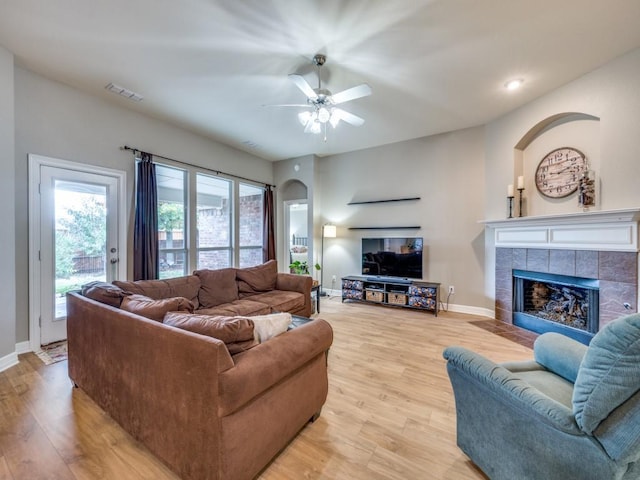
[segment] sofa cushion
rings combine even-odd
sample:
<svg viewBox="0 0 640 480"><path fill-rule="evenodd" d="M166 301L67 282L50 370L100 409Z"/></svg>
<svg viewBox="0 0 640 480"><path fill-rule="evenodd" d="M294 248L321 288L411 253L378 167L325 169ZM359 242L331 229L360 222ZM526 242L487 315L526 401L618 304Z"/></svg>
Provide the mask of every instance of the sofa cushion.
<svg viewBox="0 0 640 480"><path fill-rule="evenodd" d="M254 326L254 337L257 342L262 343L272 338L285 332L291 323L292 317L290 313L274 313L274 314L251 316Z"/></svg>
<svg viewBox="0 0 640 480"><path fill-rule="evenodd" d="M272 308L267 304L247 299L243 299L209 308L205 309L199 309L196 313L200 314L215 315L242 316L248 316L269 314L272 313Z"/></svg>
<svg viewBox="0 0 640 480"><path fill-rule="evenodd" d="M577 423L585 433L590 434L618 407L637 392L640 384L640 371L638 367L640 360L640 314L633 314L613 321L600 330L592 340L583 359L574 387L573 400L573 409Z"/></svg>
<svg viewBox="0 0 640 480"><path fill-rule="evenodd" d="M194 271L194 274L200 279L201 285L198 295L201 308L210 308L219 305L232 302L238 299L238 288L235 280L236 276L236 269L232 268L223 268L225 269L210 270L206 269Z"/></svg>
<svg viewBox="0 0 640 480"><path fill-rule="evenodd" d="M121 281L116 280L112 283L121 288L126 292L136 294L143 295L153 299L159 299L175 297L185 297L193 303L194 308L198 308L198 295L200 288L200 279L194 275L188 275L188 276L159 280Z"/></svg>
<svg viewBox="0 0 640 480"><path fill-rule="evenodd" d="M81 292L83 296L114 307L119 308L123 298L127 294L119 287L110 283L98 281L94 281L86 284L81 287Z"/></svg>
<svg viewBox="0 0 640 480"><path fill-rule="evenodd" d="M140 315L150 319L162 322L166 313L172 311L180 311L193 312L194 308L191 301L184 297L176 297L161 299L154 299L138 294L133 294L124 297L121 306L123 310Z"/></svg>
<svg viewBox="0 0 640 480"><path fill-rule="evenodd" d="M243 293L253 293L249 290L256 292L265 292L275 289L277 278L277 263L275 260L271 260L263 264L253 267L244 268L236 270L236 277L241 286L242 284Z"/></svg>
<svg viewBox="0 0 640 480"><path fill-rule="evenodd" d="M242 317L216 316L178 312L169 312L165 314L163 323L179 328L218 339L224 342L231 355L238 353L253 347L258 343L254 338L254 323L250 318Z"/></svg>
<svg viewBox="0 0 640 480"><path fill-rule="evenodd" d="M274 290L269 292L261 293L251 296L249 300L256 302L260 302L268 305L275 311L289 312L304 307L305 303L305 298L303 294L298 292L288 291Z"/></svg>

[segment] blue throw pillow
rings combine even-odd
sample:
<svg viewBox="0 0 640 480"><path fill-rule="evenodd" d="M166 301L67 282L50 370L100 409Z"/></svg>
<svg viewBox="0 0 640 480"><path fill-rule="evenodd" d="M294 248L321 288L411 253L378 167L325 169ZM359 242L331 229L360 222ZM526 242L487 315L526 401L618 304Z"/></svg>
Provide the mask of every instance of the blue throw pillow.
<svg viewBox="0 0 640 480"><path fill-rule="evenodd" d="M572 401L574 414L579 427L589 435L619 406L640 390L640 314L633 314L616 320L605 326L593 339L582 362L575 384Z"/></svg>

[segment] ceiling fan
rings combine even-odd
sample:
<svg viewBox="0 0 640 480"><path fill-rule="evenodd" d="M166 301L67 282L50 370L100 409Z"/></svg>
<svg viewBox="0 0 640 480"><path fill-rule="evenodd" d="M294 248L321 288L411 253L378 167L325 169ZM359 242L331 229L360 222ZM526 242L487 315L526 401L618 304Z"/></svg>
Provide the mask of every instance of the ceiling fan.
<svg viewBox="0 0 640 480"><path fill-rule="evenodd" d="M326 61L326 55L318 54L313 57L314 64L318 67L318 87L314 89L300 74L289 74L288 76L293 82L307 97L307 104L291 105L274 105L278 106L285 106L304 107L309 109L298 114L298 119L304 127L304 132L318 134L324 132L324 139L326 142L326 135L327 123L335 128L341 120L358 127L364 123L364 119L335 106L337 105L366 96L371 95L372 91L371 87L365 83L333 94L328 90L322 88L320 70Z"/></svg>

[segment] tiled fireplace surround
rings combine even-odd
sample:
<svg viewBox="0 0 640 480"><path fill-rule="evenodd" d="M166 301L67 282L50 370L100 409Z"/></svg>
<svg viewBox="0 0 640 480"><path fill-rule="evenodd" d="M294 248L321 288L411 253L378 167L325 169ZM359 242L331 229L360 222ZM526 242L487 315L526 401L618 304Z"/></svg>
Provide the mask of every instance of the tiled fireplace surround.
<svg viewBox="0 0 640 480"><path fill-rule="evenodd" d="M619 252L523 248L496 248L496 294L495 307L496 319L512 324L512 310L513 286L512 273L513 269L598 279L600 289L599 300L600 328L610 321L622 315L636 311L638 284L638 261L636 252ZM625 302L631 305L631 310L624 309Z"/></svg>
<svg viewBox="0 0 640 480"><path fill-rule="evenodd" d="M638 221L640 217L640 209L631 209L606 212L595 212L539 217L528 217L508 220L483 222L495 232L495 314L497 319L509 324L513 323L512 307L513 291L512 269L522 270L595 279L599 280L599 329L609 322L621 316L638 311Z"/></svg>

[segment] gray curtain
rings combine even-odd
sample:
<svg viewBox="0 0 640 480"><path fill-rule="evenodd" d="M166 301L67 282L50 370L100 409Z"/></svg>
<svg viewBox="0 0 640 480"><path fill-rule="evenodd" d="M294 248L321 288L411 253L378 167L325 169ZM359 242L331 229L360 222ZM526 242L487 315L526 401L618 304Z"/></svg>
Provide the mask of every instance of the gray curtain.
<svg viewBox="0 0 640 480"><path fill-rule="evenodd" d="M274 215L274 205L273 192L270 186L266 186L263 196L263 261L265 262L276 258L275 236Z"/></svg>
<svg viewBox="0 0 640 480"><path fill-rule="evenodd" d="M141 158L137 165L136 205L134 231L134 265L133 272L134 280L142 280L157 279L159 270L158 243L157 189L155 165L150 154L141 151Z"/></svg>

